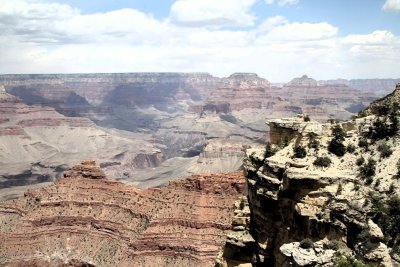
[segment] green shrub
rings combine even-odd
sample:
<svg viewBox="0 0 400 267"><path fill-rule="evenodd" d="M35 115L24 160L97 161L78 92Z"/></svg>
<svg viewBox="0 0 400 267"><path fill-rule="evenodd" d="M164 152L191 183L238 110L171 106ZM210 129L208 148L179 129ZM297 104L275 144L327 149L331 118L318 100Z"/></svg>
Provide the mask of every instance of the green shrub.
<svg viewBox="0 0 400 267"><path fill-rule="evenodd" d="M345 154L346 150L346 148L342 142L336 139L332 139L328 145L328 151L334 154L339 157L343 156Z"/></svg>
<svg viewBox="0 0 400 267"><path fill-rule="evenodd" d="M303 117L304 121L305 122L309 122L310 120L310 119L309 115L306 115Z"/></svg>
<svg viewBox="0 0 400 267"><path fill-rule="evenodd" d="M332 163L330 158L326 156L322 156L324 157L317 157L315 161L313 163L314 165L322 167L329 167L331 164Z"/></svg>
<svg viewBox="0 0 400 267"><path fill-rule="evenodd" d="M329 249L337 251L340 247L340 241L334 240L332 240L325 244L325 249Z"/></svg>
<svg viewBox="0 0 400 267"><path fill-rule="evenodd" d="M302 158L306 157L306 149L303 147L299 145L300 146L295 147L294 150L294 157L297 158Z"/></svg>
<svg viewBox="0 0 400 267"><path fill-rule="evenodd" d="M400 241L400 198L397 196L393 196L385 202L381 208L375 208L382 214L378 220L378 224L382 230L384 234L386 240L385 240L388 246L391 247L395 244L398 244Z"/></svg>
<svg viewBox="0 0 400 267"><path fill-rule="evenodd" d="M350 153L354 153L356 149L356 148L353 144L349 144L346 148L346 151Z"/></svg>
<svg viewBox="0 0 400 267"><path fill-rule="evenodd" d="M368 140L364 138L360 138L358 144L358 146L365 149L365 151L368 151L369 144Z"/></svg>
<svg viewBox="0 0 400 267"><path fill-rule="evenodd" d="M367 267L367 265L366 265L361 262L357 260L352 257L348 256L344 257L343 256L338 258L335 261L335 267Z"/></svg>
<svg viewBox="0 0 400 267"><path fill-rule="evenodd" d="M314 244L314 243L311 239L307 238L305 239L304 239L301 241L299 246L304 249L308 249L313 248Z"/></svg>
<svg viewBox="0 0 400 267"><path fill-rule="evenodd" d="M374 159L370 158L368 161L368 163L363 165L359 168L360 175L363 177L368 178L368 179L373 177L375 175L376 169L376 162Z"/></svg>
<svg viewBox="0 0 400 267"><path fill-rule="evenodd" d="M385 111L380 113L379 115L384 115L381 117L376 117L371 126L369 127L367 135L370 139L376 140L383 139L395 135L398 131L399 127L399 123L397 115L399 108L397 103L389 107L384 107Z"/></svg>
<svg viewBox="0 0 400 267"><path fill-rule="evenodd" d="M378 146L378 150L380 153L381 158L386 158L390 156L393 152L393 151L387 143L383 143Z"/></svg>
<svg viewBox="0 0 400 267"><path fill-rule="evenodd" d="M317 139L316 141L316 134L311 132L310 131L307 135L309 139L308 147L310 148L319 149L320 143Z"/></svg>
<svg viewBox="0 0 400 267"><path fill-rule="evenodd" d="M362 156L358 158L357 157L356 164L358 166L360 166L364 164L365 160Z"/></svg>
<svg viewBox="0 0 400 267"><path fill-rule="evenodd" d="M343 129L340 125L335 125L332 129L332 133L333 137L329 143L328 146L328 151L340 157L344 155L346 152L346 148L343 143L344 140L346 135L344 130Z"/></svg>

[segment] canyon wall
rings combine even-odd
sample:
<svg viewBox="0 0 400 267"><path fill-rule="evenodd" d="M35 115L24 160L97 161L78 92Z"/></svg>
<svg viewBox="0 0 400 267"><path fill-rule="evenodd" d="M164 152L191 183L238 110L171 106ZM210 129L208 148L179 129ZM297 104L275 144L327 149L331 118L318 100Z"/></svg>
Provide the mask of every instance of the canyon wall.
<svg viewBox="0 0 400 267"><path fill-rule="evenodd" d="M107 179L103 171L92 161L85 161L64 173L64 177L51 185L40 189L30 190L22 197L4 202L0 202L0 265L15 266L81 266L213 266L214 260L223 244L233 216L234 201L244 192L244 180L242 172L204 175L197 175L187 179L172 182L167 186L160 189L141 190L123 183Z"/></svg>
<svg viewBox="0 0 400 267"><path fill-rule="evenodd" d="M375 134L374 128L388 116L374 111L387 107L391 117L386 119L392 121L386 125L397 125L399 115L398 104L400 83L394 92L386 97L373 103L363 114L351 121L338 124L321 124L315 121L305 122L302 117L270 120L272 144L265 149L249 149L244 160L244 166L248 190L247 196L242 198L236 206L235 217L232 223L233 228L227 235L228 239L216 262L217 266L274 266L278 267L301 266L356 266L354 265L338 265L357 261L358 266L400 266L398 239L400 233L397 227L400 208L400 194L399 167L400 157L398 129L380 138L381 130ZM331 147L334 138L340 138L345 150L343 154L336 154ZM282 134L289 138L285 144L281 139ZM383 152L382 147L386 147L390 152Z"/></svg>

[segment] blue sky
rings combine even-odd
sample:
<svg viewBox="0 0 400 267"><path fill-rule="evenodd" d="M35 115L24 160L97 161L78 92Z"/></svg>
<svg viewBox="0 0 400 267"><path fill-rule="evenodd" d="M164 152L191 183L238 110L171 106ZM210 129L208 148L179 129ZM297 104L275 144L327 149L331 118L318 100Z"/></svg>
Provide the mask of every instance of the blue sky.
<svg viewBox="0 0 400 267"><path fill-rule="evenodd" d="M318 79L343 78L400 78L400 0L165 0L98 0L94 1L62 0L0 0L0 56L3 60L0 73L136 72L143 71L204 71L219 76L226 76L233 72L255 72L272 81L285 81L305 73Z"/></svg>

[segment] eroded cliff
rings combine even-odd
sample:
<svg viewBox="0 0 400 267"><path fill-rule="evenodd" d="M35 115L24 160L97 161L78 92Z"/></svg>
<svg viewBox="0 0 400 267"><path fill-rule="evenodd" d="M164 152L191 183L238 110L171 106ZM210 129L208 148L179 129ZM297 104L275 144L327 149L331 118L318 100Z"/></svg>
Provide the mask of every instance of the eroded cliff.
<svg viewBox="0 0 400 267"><path fill-rule="evenodd" d="M213 266L214 260L224 242L227 231L231 228L230 222L233 216L233 203L243 193L244 179L242 172L207 175L197 175L187 179L173 182L160 189L141 190L123 183L107 179L103 171L92 161L85 161L64 173L64 177L52 185L26 192L24 197L0 203L0 266L195 266Z"/></svg>
<svg viewBox="0 0 400 267"><path fill-rule="evenodd" d="M395 91L387 97L377 101L357 118L349 122L321 124L302 117L272 120L268 122L271 127L271 142L263 149L248 149L244 164L248 188L247 197L239 203L232 225L240 225L230 232L224 249L217 259L217 266L234 266L243 265L284 267L293 266L400 266L399 247L400 225L400 158L398 126L399 108L396 104L400 86L398 84Z"/></svg>

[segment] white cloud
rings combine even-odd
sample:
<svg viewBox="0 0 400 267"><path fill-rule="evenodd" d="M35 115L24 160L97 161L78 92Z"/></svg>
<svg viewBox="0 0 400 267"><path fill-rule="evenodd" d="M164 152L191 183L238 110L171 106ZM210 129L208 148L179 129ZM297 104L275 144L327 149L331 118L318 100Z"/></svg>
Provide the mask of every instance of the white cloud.
<svg viewBox="0 0 400 267"><path fill-rule="evenodd" d="M400 11L400 0L386 0L386 1L382 7L382 10L387 11Z"/></svg>
<svg viewBox="0 0 400 267"><path fill-rule="evenodd" d="M216 18L217 6L209 12L192 13L194 20L187 22L182 17L179 25L172 18L160 20L150 15L134 9L122 9L104 13L84 14L68 5L48 4L26 0L0 0L0 57L2 61L0 65L0 73L100 72L171 71L206 71L219 76L226 76L233 72L256 72L260 75L273 81L286 81L296 76L306 73L316 78L393 77L400 77L400 45L399 36L384 30L362 35L339 36L337 27L326 22L315 23L293 22L282 16L270 17L252 27L236 28L237 27L221 28L221 24L208 22ZM233 25L244 25L257 22L252 18L246 20L252 1L248 2L240 12L234 8L221 15L234 21ZM180 24L193 23L195 20L204 27L184 27Z"/></svg>
<svg viewBox="0 0 400 267"><path fill-rule="evenodd" d="M256 0L177 0L171 7L170 17L173 22L180 25L191 26L248 26L254 24L255 18L250 11L251 7L256 3Z"/></svg>
<svg viewBox="0 0 400 267"><path fill-rule="evenodd" d="M299 0L275 0L277 1L273 0L265 0L266 4L270 5L275 3L275 2L280 6L288 6L295 5L299 3Z"/></svg>
<svg viewBox="0 0 400 267"><path fill-rule="evenodd" d="M397 40L398 40L398 37L397 37L392 33L388 31L384 30L379 30L381 31L375 31L370 34L358 35L354 35L356 34L349 35L344 38L343 39L343 43L347 44L362 45L380 45L391 44Z"/></svg>
<svg viewBox="0 0 400 267"><path fill-rule="evenodd" d="M258 42L262 43L266 42L275 41L304 41L317 40L329 38L333 37L337 34L338 30L337 28L325 22L321 23L288 23L283 21L279 21L283 23L274 27L264 35L263 35L258 38Z"/></svg>

